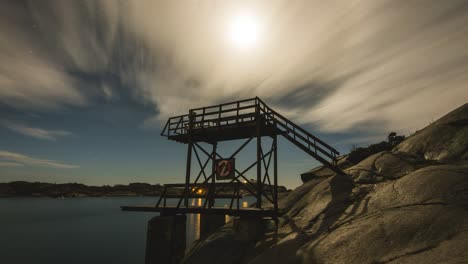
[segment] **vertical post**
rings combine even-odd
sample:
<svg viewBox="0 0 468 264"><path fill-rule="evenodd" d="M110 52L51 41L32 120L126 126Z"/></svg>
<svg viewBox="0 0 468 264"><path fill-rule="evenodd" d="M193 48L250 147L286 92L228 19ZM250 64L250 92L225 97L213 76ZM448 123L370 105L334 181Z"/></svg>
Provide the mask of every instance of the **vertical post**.
<svg viewBox="0 0 468 264"><path fill-rule="evenodd" d="M237 198L236 196L237 199L236 204L237 202L236 206L237 204L237 210L241 209L240 208L240 189L239 182L237 182L236 187L236 192L237 190L236 194Z"/></svg>
<svg viewBox="0 0 468 264"><path fill-rule="evenodd" d="M277 135L275 134L273 138L273 142L274 152L273 151L274 157L274 208L276 215L278 211L278 191L277 172Z"/></svg>
<svg viewBox="0 0 468 264"><path fill-rule="evenodd" d="M161 215L153 218L148 222L146 247L145 254L145 263L148 264L166 263L173 264L180 263L184 256L186 245L186 215Z"/></svg>
<svg viewBox="0 0 468 264"><path fill-rule="evenodd" d="M237 101L237 105L236 118L236 123L239 123L239 113L240 103L241 102Z"/></svg>
<svg viewBox="0 0 468 264"><path fill-rule="evenodd" d="M185 193L184 202L184 206L187 208L189 204L188 199L189 201L190 186L189 188L190 183L191 163L191 158L193 145L192 140L192 128L194 115L193 111L189 111L188 130L188 149L187 153L186 174L185 188L184 195Z"/></svg>
<svg viewBox="0 0 468 264"><path fill-rule="evenodd" d="M190 192L189 188L190 182L191 164L191 159L192 149L193 147L192 142L189 142L188 147L187 157L186 172L185 188L184 195L185 193L184 202L184 206L187 207L188 207L189 192Z"/></svg>
<svg viewBox="0 0 468 264"><path fill-rule="evenodd" d="M261 209L262 205L262 200L261 196L262 192L262 187L261 166L261 128L260 111L259 102L260 101L256 100L256 125L257 147L257 183L256 181L257 189L257 200L256 207Z"/></svg>
<svg viewBox="0 0 468 264"><path fill-rule="evenodd" d="M213 205L214 207L214 197L216 178L216 166L215 162L216 160L216 156L217 142L214 142L212 148L212 180L210 188L209 197L208 208L211 208Z"/></svg>

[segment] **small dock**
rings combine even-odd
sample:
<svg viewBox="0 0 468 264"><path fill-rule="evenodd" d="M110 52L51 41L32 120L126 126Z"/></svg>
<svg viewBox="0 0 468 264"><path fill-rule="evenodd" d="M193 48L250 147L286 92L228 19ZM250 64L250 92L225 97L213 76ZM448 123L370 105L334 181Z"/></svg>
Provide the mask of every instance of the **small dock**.
<svg viewBox="0 0 468 264"><path fill-rule="evenodd" d="M205 208L202 206L197 206L179 207L175 206L157 207L153 205L136 205L132 206L121 206L122 211L145 212L156 212L162 215L192 214L222 215L237 216L244 216L273 217L278 214L272 209L252 208L248 208L232 209L224 207L217 207Z"/></svg>

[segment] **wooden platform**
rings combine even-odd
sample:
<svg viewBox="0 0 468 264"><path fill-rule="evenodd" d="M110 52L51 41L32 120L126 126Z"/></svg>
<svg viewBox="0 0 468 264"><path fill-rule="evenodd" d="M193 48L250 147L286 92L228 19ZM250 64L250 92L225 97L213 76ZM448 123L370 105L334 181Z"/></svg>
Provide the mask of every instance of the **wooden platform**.
<svg viewBox="0 0 468 264"><path fill-rule="evenodd" d="M138 205L134 206L121 206L122 211L147 212L158 212L165 215L188 214L217 214L235 216L251 216L268 217L272 217L276 215L273 209L244 208L236 209L235 208L231 209L224 207L219 207L205 208L198 206L180 207L178 208L174 206L158 207L153 206L155 205Z"/></svg>
<svg viewBox="0 0 468 264"><path fill-rule="evenodd" d="M185 144L189 142L190 138L195 142L203 142L212 143L213 141L221 141L243 139L256 136L257 130L256 121L240 121L236 116L224 118L214 126L197 126L193 127L191 136L185 131L179 134L175 134L168 136L168 139ZM283 132L274 126L265 122L262 117L260 135L272 137L276 135L279 135Z"/></svg>
<svg viewBox="0 0 468 264"><path fill-rule="evenodd" d="M216 105L209 106L190 109L188 114L178 116L170 117L166 123L161 134L171 140L186 144L196 142L205 142L211 144L223 141L268 136L275 138L280 135L285 138L330 169L338 174L346 175L337 165L337 161L338 151L326 143L291 121L266 105L260 98L256 97L248 99Z"/></svg>

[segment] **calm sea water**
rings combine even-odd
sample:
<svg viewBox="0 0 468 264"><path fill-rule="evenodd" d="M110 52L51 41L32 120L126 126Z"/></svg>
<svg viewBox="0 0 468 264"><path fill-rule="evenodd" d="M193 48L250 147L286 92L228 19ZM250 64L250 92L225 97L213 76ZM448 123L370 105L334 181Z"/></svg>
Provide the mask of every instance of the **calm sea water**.
<svg viewBox="0 0 468 264"><path fill-rule="evenodd" d="M154 197L106 197L102 198L67 198L63 199L43 198L0 198L0 263L5 264L61 264L65 263L94 264L110 263L117 264L144 263L147 221L158 214L154 213L132 212L120 212L120 205L154 204L158 199ZM199 215L187 215L187 243L192 243L199 235L198 223ZM217 201L218 205L228 204L229 200ZM197 205L201 200L197 199L190 202ZM169 204L176 201L168 201Z"/></svg>

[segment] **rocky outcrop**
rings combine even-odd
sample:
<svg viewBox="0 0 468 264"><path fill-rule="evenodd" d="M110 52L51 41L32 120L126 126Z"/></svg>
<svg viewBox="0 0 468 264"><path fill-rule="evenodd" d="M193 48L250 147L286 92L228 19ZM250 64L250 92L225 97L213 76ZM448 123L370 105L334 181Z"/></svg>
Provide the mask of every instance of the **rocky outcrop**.
<svg viewBox="0 0 468 264"><path fill-rule="evenodd" d="M324 166L321 166L314 168L309 171L306 172L301 174L301 179L304 183L312 179L319 177L328 177L332 176L336 173L335 172L328 168ZM345 155L337 158L337 166L341 169L343 170L350 167L354 165L354 163L350 161L349 155Z"/></svg>
<svg viewBox="0 0 468 264"><path fill-rule="evenodd" d="M400 178L375 184L358 184L340 176L316 179L308 182L292 192L280 202L281 208L287 212L280 219L280 226L274 244L272 237L266 238L253 245L248 245L235 240L229 227L205 240L186 259L186 263L219 263L213 260L227 259L227 263L412 263L417 260L421 263L462 263L468 259L467 245L468 237L468 167L447 165L431 165L400 176Z"/></svg>
<svg viewBox="0 0 468 264"><path fill-rule="evenodd" d="M191 257L183 259L182 263L212 263L235 264L245 262L251 254L255 254L255 243L250 243L238 240L235 239L232 226L232 221L216 232L203 240L195 242L195 243L187 255Z"/></svg>
<svg viewBox="0 0 468 264"><path fill-rule="evenodd" d="M468 103L460 107L423 129L417 132L395 147L394 151L398 151L420 156L427 160L436 160L440 162L468 162Z"/></svg>
<svg viewBox="0 0 468 264"><path fill-rule="evenodd" d="M317 168L311 171L304 184L281 198L279 206L284 213L280 218L277 235L267 235L254 244L239 246L227 226L207 239L199 242L196 247L185 257L185 263L221 263L225 260L229 263L468 263L468 167L466 163L468 139L465 120L468 120L468 105L464 105L438 121L405 140L391 151L383 151L370 156L345 170L348 176L336 175L324 168ZM225 248L217 247L217 244L235 247L238 254L233 251L226 255ZM203 258L201 252L207 252L211 259Z"/></svg>
<svg viewBox="0 0 468 264"><path fill-rule="evenodd" d="M382 151L367 158L358 164L344 171L350 175L355 182L364 184L367 183L374 183L381 182L385 180L398 179L408 174L421 167L426 166L431 163L420 159L416 156L414 156L404 153L394 153L386 151Z"/></svg>
<svg viewBox="0 0 468 264"><path fill-rule="evenodd" d="M327 232L318 233L316 239L311 240L297 250L297 255L299 262L308 263L314 262L323 263L412 263L415 255L426 254L418 258L424 263L440 263L440 259L446 263L455 262L467 259L466 244L459 244L468 241L468 213L467 209L468 201L468 180L467 167L443 166L432 166L414 171L398 180L375 186L367 190L368 194L350 204L343 213ZM451 247L459 251L452 252ZM434 255L439 258L428 257Z"/></svg>

